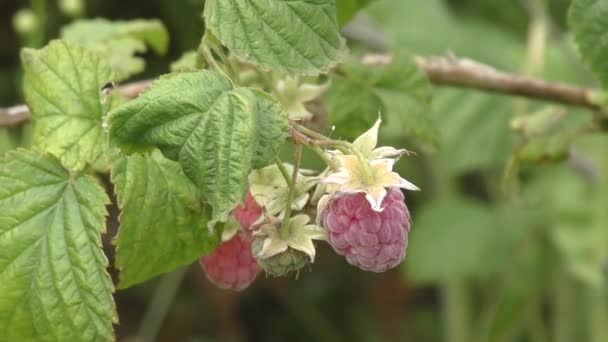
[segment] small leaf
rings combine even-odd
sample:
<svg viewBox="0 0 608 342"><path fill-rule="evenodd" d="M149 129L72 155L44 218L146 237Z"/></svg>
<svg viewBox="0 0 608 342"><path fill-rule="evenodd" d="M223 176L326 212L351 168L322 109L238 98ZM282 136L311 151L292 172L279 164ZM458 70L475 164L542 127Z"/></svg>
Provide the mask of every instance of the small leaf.
<svg viewBox="0 0 608 342"><path fill-rule="evenodd" d="M349 138L355 138L363 131L369 129L377 118L379 112L384 114L386 111L384 105L379 97L372 88L351 78L336 75L332 75L330 87L324 94L324 98L328 113L330 122L335 126L337 136Z"/></svg>
<svg viewBox="0 0 608 342"><path fill-rule="evenodd" d="M34 141L35 146L40 147L60 158L63 164L71 168L80 168L86 163L92 164L98 162L108 149L107 137L102 127L103 116L113 107L114 98L104 96L99 88L112 79L112 72L96 55L82 48L62 40L55 40L42 50L23 49L21 55L24 70L24 89L26 101L31 110L35 124Z"/></svg>
<svg viewBox="0 0 608 342"><path fill-rule="evenodd" d="M582 135L592 127L592 117L590 114L577 112L568 112L562 108L548 107L534 113L520 117L515 118L511 124L512 128L521 133L524 138L516 150L515 156L519 162L526 162L531 163L552 160L552 161L559 160L566 158L569 152L571 144L574 140Z"/></svg>
<svg viewBox="0 0 608 342"><path fill-rule="evenodd" d="M163 55L167 52L169 41L169 34L160 20L145 20L141 19L128 21L110 21L100 18L95 19L78 20L64 27L61 34L62 38L88 48L100 55L110 66L116 74L116 81L121 81L144 70L145 64L143 59L134 55L137 53L143 53L147 51L146 44L150 46L157 54Z"/></svg>
<svg viewBox="0 0 608 342"><path fill-rule="evenodd" d="M218 244L218 236L210 235L207 228L208 214L201 204L195 186L185 177L178 163L165 159L160 152L156 151L147 157L137 154L117 160L112 169L112 181L115 185L119 205L122 210L120 217L120 226L116 241L116 264L120 271L120 288L126 288L149 279L160 274L171 271L178 267L192 262L202 255L211 251Z"/></svg>
<svg viewBox="0 0 608 342"><path fill-rule="evenodd" d="M357 135L363 129L367 130L376 121L379 112L386 120L387 125L393 128L414 136L427 146L433 149L438 148L439 132L438 125L432 114L430 105L431 99L431 92L430 83L425 75L409 56L395 53L390 64L386 66L376 66L372 68L355 61L345 64L343 68L345 76L332 77L332 84L325 97L330 115L330 122L336 125L338 133L345 133L349 136ZM343 124L348 128L358 128L355 130L342 128Z"/></svg>
<svg viewBox="0 0 608 342"><path fill-rule="evenodd" d="M179 162L186 175L190 178L213 208L211 226L218 220L225 221L229 212L242 200L247 188L247 176L252 169L266 166L277 153L287 134L287 122L286 115L277 103L268 95L259 90L250 88L234 88L228 79L216 73L205 71L173 74L158 81L145 93L110 113L110 139L128 152L157 147L169 158Z"/></svg>
<svg viewBox="0 0 608 342"><path fill-rule="evenodd" d="M608 87L608 42L606 39L606 33L608 30L608 2L601 0L573 0L568 15L568 19L569 25L573 32L575 40L582 56L601 82L604 88Z"/></svg>
<svg viewBox="0 0 608 342"><path fill-rule="evenodd" d="M327 72L344 58L346 52L345 41L339 34L336 16L335 0L302 0L298 1L282 0L208 0L205 5L204 15L208 29L241 60L257 64L270 69L287 73L291 75L315 75Z"/></svg>
<svg viewBox="0 0 608 342"><path fill-rule="evenodd" d="M108 262L102 251L100 234L105 231L105 206L109 201L104 191L90 176L70 174L54 157L23 150L8 153L0 163L0 245L0 341L114 341L112 323L118 322L112 296L113 286L106 269Z"/></svg>

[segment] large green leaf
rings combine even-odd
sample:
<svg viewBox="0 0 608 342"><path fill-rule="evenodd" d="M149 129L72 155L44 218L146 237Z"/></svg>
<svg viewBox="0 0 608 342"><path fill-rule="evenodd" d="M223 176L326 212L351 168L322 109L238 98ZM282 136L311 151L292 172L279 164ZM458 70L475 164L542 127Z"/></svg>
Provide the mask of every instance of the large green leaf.
<svg viewBox="0 0 608 342"><path fill-rule="evenodd" d="M340 137L345 137L353 139L371 127L378 118L378 113L385 113L384 105L374 89L367 85L356 81L351 78L338 75L332 76L331 85L324 95L325 102L331 123L336 126L336 134Z"/></svg>
<svg viewBox="0 0 608 342"><path fill-rule="evenodd" d="M433 116L440 124L440 146L446 147L440 150L439 156L442 170L448 174L456 175L475 170L502 169L513 149L514 138L509 128L509 122L513 111L510 99L496 95L487 94L460 89L440 89L434 93L433 108Z"/></svg>
<svg viewBox="0 0 608 342"><path fill-rule="evenodd" d="M455 279L464 279L472 277L485 277L495 273L499 269L504 266L509 257L509 252L513 247L515 242L521 239L522 235L521 225L510 225L511 220L504 219L502 214L496 208L490 207L466 197L453 195L438 201L434 204L423 209L419 215L414 220L415 224L410 234L407 260L405 264L406 270L413 281L420 283L431 283Z"/></svg>
<svg viewBox="0 0 608 342"><path fill-rule="evenodd" d="M247 187L247 176L252 169L267 165L277 153L287 134L287 117L277 102L260 90L249 88L234 88L228 79L216 73L206 71L181 73L164 78L154 83L150 90L110 113L110 138L127 152L139 149L158 148L168 157L179 162L185 173L200 190L202 194L213 207L213 224L217 219L225 220L228 212L243 198Z"/></svg>
<svg viewBox="0 0 608 342"><path fill-rule="evenodd" d="M372 0L336 0L337 13L337 17L340 28L341 27L347 24L358 11L362 9L369 4Z"/></svg>
<svg viewBox="0 0 608 342"><path fill-rule="evenodd" d="M608 2L604 0L573 0L569 12L568 19L569 25L573 32L575 40L582 56L602 83L604 87L608 87Z"/></svg>
<svg viewBox="0 0 608 342"><path fill-rule="evenodd" d="M94 54L63 40L55 40L42 50L23 49L21 57L25 73L24 80L24 90L27 103L32 112L35 123L34 144L59 157L63 164L71 168L81 167L86 163L92 164L100 160L108 148L107 137L102 126L103 118L113 105L114 98L103 95L100 88L113 77L110 68Z"/></svg>
<svg viewBox="0 0 608 342"><path fill-rule="evenodd" d="M106 205L109 201L103 189L89 176L68 173L54 157L24 150L9 152L0 163L0 248L0 341L106 341L113 340L112 322L117 322L115 308L112 296L113 286L110 278L106 271L107 260L102 251L100 234L105 230Z"/></svg>
<svg viewBox="0 0 608 342"><path fill-rule="evenodd" d="M18 146L19 140L17 135L9 128L0 128L0 157L6 152L13 149Z"/></svg>
<svg viewBox="0 0 608 342"><path fill-rule="evenodd" d="M137 154L117 160L112 169L112 180L115 186L119 204L122 210L120 217L120 227L116 241L117 250L116 263L121 272L119 287L125 288L189 263L215 247L218 241L217 236L210 235L207 228L208 214L201 206L196 188L183 173L178 163L168 160L160 152L156 151L150 155L144 156Z"/></svg>
<svg viewBox="0 0 608 342"><path fill-rule="evenodd" d="M606 185L608 181L606 150L608 139L605 134L597 134L584 136L573 146L578 156L571 162L577 166L578 173L571 167L565 165L551 173L543 174L546 192L543 198L551 198L548 202L551 206L553 227L550 236L562 258L562 262L570 274L577 279L595 287L601 287L605 280L605 263L608 256L608 235L606 221Z"/></svg>
<svg viewBox="0 0 608 342"><path fill-rule="evenodd" d="M111 21L101 18L96 19L78 20L64 27L62 31L62 38L88 48L100 55L110 66L114 70L116 77L115 81L123 80L144 70L145 62L141 57L136 57L135 54L146 52L146 43L158 54L165 55L169 42L169 34L160 20L145 20L141 19L128 21Z"/></svg>
<svg viewBox="0 0 608 342"><path fill-rule="evenodd" d="M345 42L339 33L336 15L335 0L207 0L204 15L207 27L225 45L242 60L260 65L274 70L286 72L292 75L315 75L326 72L342 60L346 53Z"/></svg>
<svg viewBox="0 0 608 342"><path fill-rule="evenodd" d="M402 134L409 134L419 139L422 143L435 148L438 144L438 126L432 115L430 106L431 94L430 84L426 76L418 67L410 57L402 54L395 54L390 64L386 66L369 67L356 61L351 61L342 67L343 75L334 76L330 87L325 96L331 123L336 125L338 132L349 137L358 136L362 130L372 125L380 114L386 119L387 123Z"/></svg>

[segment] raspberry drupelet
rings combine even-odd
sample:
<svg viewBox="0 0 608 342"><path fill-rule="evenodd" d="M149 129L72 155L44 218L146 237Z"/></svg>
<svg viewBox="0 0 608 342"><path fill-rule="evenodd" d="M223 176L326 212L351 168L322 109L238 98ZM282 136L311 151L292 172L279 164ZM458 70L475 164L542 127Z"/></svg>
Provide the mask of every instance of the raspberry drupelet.
<svg viewBox="0 0 608 342"><path fill-rule="evenodd" d="M379 211L373 210L364 193L345 194L332 198L322 213L321 222L328 231L328 239L335 252L346 257L347 262L366 271L382 272L395 267L404 260L410 227L410 214L404 202L403 192L396 188L390 188L382 204L383 209Z"/></svg>

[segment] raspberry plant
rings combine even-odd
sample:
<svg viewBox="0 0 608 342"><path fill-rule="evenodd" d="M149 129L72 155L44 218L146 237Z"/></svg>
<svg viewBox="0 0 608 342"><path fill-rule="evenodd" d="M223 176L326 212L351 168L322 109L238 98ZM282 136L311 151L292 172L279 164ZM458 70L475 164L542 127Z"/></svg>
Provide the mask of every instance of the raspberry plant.
<svg viewBox="0 0 608 342"><path fill-rule="evenodd" d="M30 112L33 123L30 147L8 151L0 161L0 341L40 341L112 340L118 319L113 299L114 285L106 270L109 265L100 243L113 194L120 210L120 227L114 241L116 255L115 266L120 272L116 287L121 290L198 261L207 278L219 288L245 290L262 273L266 276L293 276L314 268L317 244L326 242L350 264L366 271L383 272L399 266L405 258L410 230L417 231L402 192L421 190L394 170L402 156L416 164L414 153L402 148L381 145L380 135L394 136L396 126L411 139L410 143L424 153L451 146L440 146L442 121L431 116L431 84L460 86L555 101L592 110L589 116L566 115L563 108L545 107L513 119L510 126L521 138L511 155L503 179L506 188L515 188L520 170L540 161L558 161L569 156L576 137L605 130L606 93L505 74L474 61L452 57L431 59L415 58L402 51L381 55L350 53L340 29L370 0L206 0L203 8L204 34L197 49L188 52L171 66L172 71L151 81L125 82L146 69L143 52L167 53L170 34L159 20L112 21L104 19L77 19L62 29L59 37L40 49L24 48L20 55L23 68L23 91L27 106L10 111L7 117ZM466 260L449 268L450 256L436 262L431 255L437 245L445 247L462 239L455 230L432 233L436 217L466 217L486 223L493 221L483 209L451 195L439 195L436 206L420 215L425 228L411 246L419 257L405 266L417 281L438 281L449 298L459 298L459 281L466 276L480 276L472 262ZM602 38L608 28L604 19L608 6L604 0L572 0L568 21L581 55L602 86L606 87L608 48ZM450 162L449 167L437 166L438 173L456 173L493 163L493 151ZM15 17L15 29L33 45L40 40L35 14L25 10ZM553 239L563 255L577 254L579 246L568 245L567 216ZM77 18L85 11L79 1L61 1L60 8L67 16ZM597 273L577 265L571 273L589 283L600 284ZM487 244L464 252L482 260L493 242L488 237ZM302 165L304 151L315 156L322 166L311 170ZM317 124L326 110L335 126L331 131ZM460 223L471 236L489 236L485 231L474 231ZM453 321L467 314L464 309L450 317ZM463 328L455 340L469 340ZM449 108L449 97L437 105ZM481 341L489 328L482 325ZM463 134L451 138L469 141ZM488 141L473 141L471 145L483 145Z"/></svg>

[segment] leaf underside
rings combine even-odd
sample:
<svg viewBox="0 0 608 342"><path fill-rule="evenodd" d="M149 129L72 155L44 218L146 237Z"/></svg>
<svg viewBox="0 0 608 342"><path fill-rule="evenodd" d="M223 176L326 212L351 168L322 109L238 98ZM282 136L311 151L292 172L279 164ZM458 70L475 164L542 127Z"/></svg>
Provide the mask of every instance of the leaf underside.
<svg viewBox="0 0 608 342"><path fill-rule="evenodd" d="M218 237L210 234L207 228L208 214L201 204L195 187L183 173L178 163L168 160L160 152L156 151L149 155L135 154L122 158L115 163L112 169L112 177L121 210L119 231L115 243L117 248L116 263L121 272L119 287L124 288L140 283L160 274L171 271L178 267L192 262L202 255L209 252L217 245Z"/></svg>
<svg viewBox="0 0 608 342"><path fill-rule="evenodd" d="M34 137L36 146L57 156L69 168L81 168L85 163L93 164L101 160L108 149L107 137L102 126L103 117L114 103L113 98L102 98L101 87L112 78L112 71L95 55L82 48L61 40L57 40L40 50L24 49L21 54L24 71L24 91L27 104L31 110L35 125Z"/></svg>
<svg viewBox="0 0 608 342"><path fill-rule="evenodd" d="M51 156L23 150L8 152L0 165L0 259L0 341L108 341L114 339L112 323L117 321L114 303L112 296L113 286L106 269L108 262L102 251L100 234L105 231L105 218L108 199L102 188L89 176L71 174L62 167L58 160Z"/></svg>
<svg viewBox="0 0 608 342"><path fill-rule="evenodd" d="M287 117L280 105L267 94L259 90L250 88L234 88L228 79L214 72L202 71L171 75L158 81L145 93L110 113L110 139L128 153L158 147L166 157L179 162L184 172L200 190L202 195L213 207L212 225L218 220L225 221L228 213L243 199L247 186L247 176L252 169L266 166L277 153L287 134Z"/></svg>

